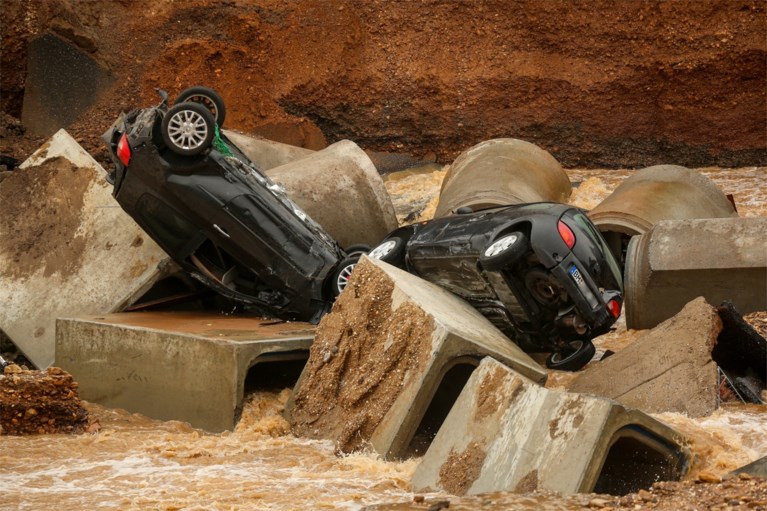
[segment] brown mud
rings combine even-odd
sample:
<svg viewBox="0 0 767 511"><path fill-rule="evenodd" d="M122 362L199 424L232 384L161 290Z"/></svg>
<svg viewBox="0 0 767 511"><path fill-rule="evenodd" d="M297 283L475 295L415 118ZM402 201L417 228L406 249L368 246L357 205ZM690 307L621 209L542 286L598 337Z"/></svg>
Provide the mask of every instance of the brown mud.
<svg viewBox="0 0 767 511"><path fill-rule="evenodd" d="M407 153L444 162L484 139L514 136L541 145L566 166L642 167L660 163L728 166L763 165L767 162L767 6L761 0L648 2L612 2L605 0L564 8L559 0L452 2L434 0L415 2L283 0L231 1L197 0L174 2L37 0L4 2L1 111L19 119L22 107L27 39L49 31L73 43L109 69L116 79L113 89L68 129L90 152L102 151L99 136L122 111L157 102L153 87L167 88L172 97L185 87L203 83L220 91L228 105L228 126L309 148L348 137L366 149ZM1 144L3 150L23 159L23 149Z"/></svg>
<svg viewBox="0 0 767 511"><path fill-rule="evenodd" d="M92 181L93 173L91 169L77 167L64 158L53 158L38 166L28 167L20 171L15 171L2 181L0 188L0 252L6 252L9 264L0 270L0 277L25 278L38 268L43 267L45 277L57 273L68 275L78 270L85 245L85 237L77 232L80 226L85 193ZM73 190L63 200L58 190L67 188Z"/></svg>

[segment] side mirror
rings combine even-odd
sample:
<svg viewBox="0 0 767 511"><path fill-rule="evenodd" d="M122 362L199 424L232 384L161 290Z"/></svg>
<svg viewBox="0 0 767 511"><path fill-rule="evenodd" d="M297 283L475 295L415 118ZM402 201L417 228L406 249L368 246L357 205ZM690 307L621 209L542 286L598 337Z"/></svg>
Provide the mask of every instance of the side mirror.
<svg viewBox="0 0 767 511"><path fill-rule="evenodd" d="M161 89L157 88L155 88L156 91L160 96L162 100L161 105L163 105L167 107L168 103L168 93L165 91Z"/></svg>

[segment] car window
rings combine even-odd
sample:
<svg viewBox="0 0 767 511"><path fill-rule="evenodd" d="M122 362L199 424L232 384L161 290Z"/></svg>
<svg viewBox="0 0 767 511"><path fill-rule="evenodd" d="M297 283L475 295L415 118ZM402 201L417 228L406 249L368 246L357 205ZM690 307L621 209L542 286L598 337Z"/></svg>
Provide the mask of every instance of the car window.
<svg viewBox="0 0 767 511"><path fill-rule="evenodd" d="M606 242L601 234L587 217L581 213L574 213L573 218L575 221L586 233L602 250L612 273L617 283L622 286L622 275L619 266Z"/></svg>
<svg viewBox="0 0 767 511"><path fill-rule="evenodd" d="M197 233L197 228L184 218L173 208L149 194L144 194L137 202L138 214L147 227L153 238L159 241L174 255L180 251L193 235Z"/></svg>

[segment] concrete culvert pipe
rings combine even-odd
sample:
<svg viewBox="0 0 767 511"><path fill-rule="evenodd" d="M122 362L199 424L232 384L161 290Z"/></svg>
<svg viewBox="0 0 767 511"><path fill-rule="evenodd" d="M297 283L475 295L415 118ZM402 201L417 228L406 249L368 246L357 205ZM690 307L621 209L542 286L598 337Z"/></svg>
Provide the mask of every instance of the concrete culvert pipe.
<svg viewBox="0 0 767 511"><path fill-rule="evenodd" d="M654 327L677 313L692 300L702 295L710 304L717 305L726 300L732 302L739 313L746 314L767 309L767 217L749 218L697 219L661 221L645 234L633 237L628 245L624 278L626 294L624 306L627 328L632 329L645 329Z"/></svg>
<svg viewBox="0 0 767 511"><path fill-rule="evenodd" d="M285 188L289 197L299 205L310 217L321 225L344 249L354 245L363 244L374 246L398 225L393 205L381 177L369 157L354 142L343 140L305 157L266 171L268 177Z"/></svg>
<svg viewBox="0 0 767 511"><path fill-rule="evenodd" d="M650 230L658 221L700 218L725 218L738 216L733 205L726 196L710 179L696 171L681 166L671 165L658 165L639 170L623 182L604 200L596 207L589 212L589 216L605 237L615 254L622 259L622 254L631 236L642 234Z"/></svg>
<svg viewBox="0 0 767 511"><path fill-rule="evenodd" d="M493 206L546 201L565 202L573 190L569 179L561 166L553 156L536 145L518 139L502 138L485 141L476 145L459 155L450 167L444 179L435 216L439 217L451 214L461 207L469 207L475 210Z"/></svg>

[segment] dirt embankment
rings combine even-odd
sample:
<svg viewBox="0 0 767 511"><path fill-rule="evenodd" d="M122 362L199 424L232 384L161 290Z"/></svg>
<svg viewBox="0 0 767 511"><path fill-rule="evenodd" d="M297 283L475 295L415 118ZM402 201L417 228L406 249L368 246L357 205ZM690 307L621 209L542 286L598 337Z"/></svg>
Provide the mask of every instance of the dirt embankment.
<svg viewBox="0 0 767 511"><path fill-rule="evenodd" d="M25 39L49 29L74 42L110 68L117 80L113 91L71 128L91 148L100 146L97 137L121 110L155 101L152 88L159 85L174 94L192 84L206 84L221 91L229 107L228 125L298 145L321 145L320 129L329 143L346 137L369 149L403 152L447 162L474 143L494 137L517 137L539 144L568 166L646 166L659 163L730 166L767 164L767 12L761 0L726 1L616 2L601 0L573 6L554 0L459 2L435 0L419 2L280 0L157 2L38 0L4 6L2 109L18 118L24 86Z"/></svg>

